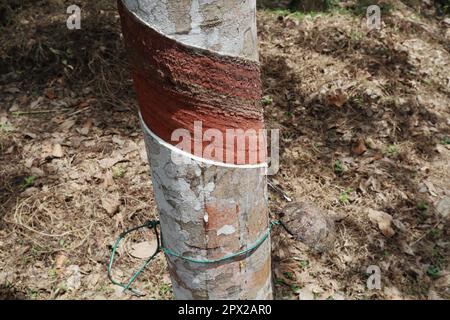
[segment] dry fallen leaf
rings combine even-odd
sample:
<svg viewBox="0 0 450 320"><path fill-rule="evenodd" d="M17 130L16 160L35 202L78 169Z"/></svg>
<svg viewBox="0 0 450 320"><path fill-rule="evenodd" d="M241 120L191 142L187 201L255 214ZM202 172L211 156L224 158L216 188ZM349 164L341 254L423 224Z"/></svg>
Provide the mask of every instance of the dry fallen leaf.
<svg viewBox="0 0 450 320"><path fill-rule="evenodd" d="M36 139L37 135L29 131L24 131L23 134L24 137L30 139Z"/></svg>
<svg viewBox="0 0 450 320"><path fill-rule="evenodd" d="M56 158L62 158L64 155L64 153L61 145L59 144L55 144L53 147L52 152L52 156Z"/></svg>
<svg viewBox="0 0 450 320"><path fill-rule="evenodd" d="M348 98L347 96L342 89L339 88L335 90L334 91L327 94L327 99L329 103L337 107L341 107L347 102Z"/></svg>
<svg viewBox="0 0 450 320"><path fill-rule="evenodd" d="M435 197L438 196L436 188L435 188L433 183L430 181L427 180L423 181L423 182L427 188L430 194L431 195Z"/></svg>
<svg viewBox="0 0 450 320"><path fill-rule="evenodd" d="M310 285L308 285L298 291L299 299L300 300L315 300L315 296L313 291Z"/></svg>
<svg viewBox="0 0 450 320"><path fill-rule="evenodd" d="M55 99L56 95L54 91L50 89L49 89L45 92L45 96L49 99L51 100Z"/></svg>
<svg viewBox="0 0 450 320"><path fill-rule="evenodd" d="M101 277L100 274L96 273L92 274L90 274L90 275L86 277L86 284L88 288L93 289L96 287Z"/></svg>
<svg viewBox="0 0 450 320"><path fill-rule="evenodd" d="M366 147L364 139L360 138L361 139L358 139L354 147L353 146L352 152L357 155L361 155L365 153L367 151L367 147Z"/></svg>
<svg viewBox="0 0 450 320"><path fill-rule="evenodd" d="M113 185L115 184L112 172L110 171L112 170L107 170L103 176L103 184L104 188L108 188L108 187Z"/></svg>
<svg viewBox="0 0 450 320"><path fill-rule="evenodd" d="M61 253L57 255L55 261L55 265L56 269L59 269L63 267L66 262L67 262L68 258L65 254Z"/></svg>
<svg viewBox="0 0 450 320"><path fill-rule="evenodd" d="M410 245L404 240L403 240L399 242L399 245L402 251L407 254L413 256L415 255L414 251Z"/></svg>
<svg viewBox="0 0 450 320"><path fill-rule="evenodd" d="M120 205L120 201L118 196L110 196L112 197L104 198L101 200L102 204L102 207L106 210L109 215L111 215L115 214L118 210Z"/></svg>
<svg viewBox="0 0 450 320"><path fill-rule="evenodd" d="M443 217L446 218L450 216L450 197L445 197L439 201L436 206L436 209L439 214Z"/></svg>
<svg viewBox="0 0 450 320"><path fill-rule="evenodd" d="M88 119L84 124L82 128L79 131L80 134L85 135L85 136L89 134L89 132L93 125L93 123L91 119Z"/></svg>
<svg viewBox="0 0 450 320"><path fill-rule="evenodd" d="M124 161L124 158L121 156L117 156L113 158L106 158L99 161L99 165L104 169L108 169L120 162Z"/></svg>
<svg viewBox="0 0 450 320"><path fill-rule="evenodd" d="M132 245L132 250L130 251L130 255L136 258L141 259L147 259L156 251L157 247L157 243L156 239L151 240L153 241L146 241Z"/></svg>
<svg viewBox="0 0 450 320"><path fill-rule="evenodd" d="M377 225L383 235L387 237L392 237L395 233L394 229L392 228L392 224L393 220L392 216L382 211L375 210L371 209L368 209L368 216L370 220L372 223Z"/></svg>
<svg viewBox="0 0 450 320"><path fill-rule="evenodd" d="M33 166L33 164L35 160L35 158L27 158L25 161L24 166L27 168L32 168Z"/></svg>
<svg viewBox="0 0 450 320"><path fill-rule="evenodd" d="M30 172L32 175L37 177L41 177L45 176L45 172L41 169L37 167L32 167L30 170Z"/></svg>
<svg viewBox="0 0 450 320"><path fill-rule="evenodd" d="M74 126L76 121L72 119L68 119L64 121L59 127L60 130L63 131L67 131Z"/></svg>
<svg viewBox="0 0 450 320"><path fill-rule="evenodd" d="M70 275L67 280L67 289L73 291L79 289L81 286L81 274L80 269L78 265L70 265L66 270L66 274Z"/></svg>
<svg viewBox="0 0 450 320"><path fill-rule="evenodd" d="M42 97L38 97L36 100L32 101L29 107L31 108L29 109L34 109L45 99Z"/></svg>

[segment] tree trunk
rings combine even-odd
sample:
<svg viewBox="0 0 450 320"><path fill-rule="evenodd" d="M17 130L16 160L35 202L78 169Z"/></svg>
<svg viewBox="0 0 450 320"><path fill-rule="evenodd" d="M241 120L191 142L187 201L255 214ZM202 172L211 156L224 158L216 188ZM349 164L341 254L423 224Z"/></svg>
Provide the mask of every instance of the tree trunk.
<svg viewBox="0 0 450 320"><path fill-rule="evenodd" d="M231 1L227 0L118 0L125 41L132 65L134 82L138 97L142 123L151 169L154 192L160 215L162 238L176 299L268 299L272 298L270 238L259 243L269 228L267 197L265 140L257 133L264 128L263 111L260 105L261 87L256 34L256 0ZM227 137L228 129L241 129L247 136ZM239 138L247 139L258 137L258 144L238 145ZM211 263L254 247L251 252L218 262ZM242 158L235 153L245 153ZM183 145L179 140L182 135Z"/></svg>

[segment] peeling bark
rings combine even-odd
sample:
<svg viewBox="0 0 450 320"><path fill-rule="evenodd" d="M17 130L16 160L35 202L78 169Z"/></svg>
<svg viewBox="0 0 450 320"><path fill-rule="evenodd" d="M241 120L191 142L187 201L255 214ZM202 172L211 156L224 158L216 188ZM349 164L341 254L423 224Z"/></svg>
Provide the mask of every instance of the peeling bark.
<svg viewBox="0 0 450 320"><path fill-rule="evenodd" d="M215 260L242 251L257 243L269 228L265 156L251 166L240 165L234 157L228 162L217 162L180 152L170 139L174 129L185 129L192 133L194 121L203 121L204 130L212 128L224 131L230 128L247 130L264 128L263 113L260 103L261 87L256 38L256 0L231 1L224 0L124 0L118 2L125 41L132 64L133 75L141 112L141 120L151 167L153 185L160 216L163 246L182 256L205 260ZM166 255L176 299L268 299L272 298L270 243L270 239L245 256L213 264L201 264ZM173 154L184 160L174 162ZM265 148L265 143L254 148Z"/></svg>

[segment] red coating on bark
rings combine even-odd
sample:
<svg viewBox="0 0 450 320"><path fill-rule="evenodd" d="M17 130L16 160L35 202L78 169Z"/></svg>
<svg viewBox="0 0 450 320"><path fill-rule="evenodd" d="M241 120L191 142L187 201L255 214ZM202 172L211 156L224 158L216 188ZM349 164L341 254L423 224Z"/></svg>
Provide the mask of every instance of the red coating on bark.
<svg viewBox="0 0 450 320"><path fill-rule="evenodd" d="M125 41L132 65L134 83L142 116L148 127L163 140L176 146L181 141L172 141L172 133L177 129L186 129L191 134L188 143L190 150L183 150L201 157L222 162L236 164L258 164L266 161L266 144L265 137L257 136L255 146L248 143L237 145L231 141L236 139L226 138L227 129L241 129L248 134L252 129L259 133L264 129L263 111L260 105L261 90L260 71L257 63L240 58L221 56L212 52L183 45L161 34L139 21L122 3L118 1ZM215 129L222 133L221 142L214 145L223 151L204 154L205 149L212 143L204 140L202 135L194 136L194 121L202 121L202 134L210 129ZM194 149L195 144L201 145L198 151Z"/></svg>

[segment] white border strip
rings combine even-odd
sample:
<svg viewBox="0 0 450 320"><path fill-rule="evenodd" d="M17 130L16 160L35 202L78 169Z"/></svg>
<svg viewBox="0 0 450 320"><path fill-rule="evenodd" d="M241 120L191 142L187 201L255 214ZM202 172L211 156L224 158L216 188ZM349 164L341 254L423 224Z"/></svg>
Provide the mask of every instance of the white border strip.
<svg viewBox="0 0 450 320"><path fill-rule="evenodd" d="M139 116L142 128L144 129L145 133L149 134L149 135L161 145L170 150L181 155L201 163L203 163L214 166L233 168L244 169L249 169L268 168L268 164L264 163L253 165L243 165L229 164L208 159L196 156L192 154L182 150L168 143L159 137L153 132L150 130L144 121L140 112L139 111Z"/></svg>

